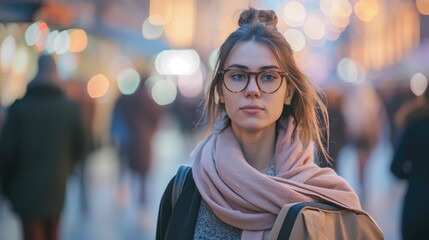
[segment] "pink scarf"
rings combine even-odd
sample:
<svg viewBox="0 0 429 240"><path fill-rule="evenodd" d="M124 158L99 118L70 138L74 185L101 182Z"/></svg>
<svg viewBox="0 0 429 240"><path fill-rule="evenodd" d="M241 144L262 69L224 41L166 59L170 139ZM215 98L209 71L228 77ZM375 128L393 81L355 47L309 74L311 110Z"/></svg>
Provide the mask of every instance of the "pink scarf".
<svg viewBox="0 0 429 240"><path fill-rule="evenodd" d="M327 201L351 209L361 209L358 198L346 181L329 168L321 168L314 164L313 152L314 148L312 144L305 148L299 138L298 129L292 137L294 120L289 120L284 129L280 128L275 150L275 156L276 176L270 176L262 174L248 164L244 157L239 144L231 128L227 128L218 133L214 133L197 145L192 154L193 164L192 172L197 187L201 195L219 219L228 224L243 230L242 239L266 239L273 226L278 213L284 204L305 201Z"/></svg>

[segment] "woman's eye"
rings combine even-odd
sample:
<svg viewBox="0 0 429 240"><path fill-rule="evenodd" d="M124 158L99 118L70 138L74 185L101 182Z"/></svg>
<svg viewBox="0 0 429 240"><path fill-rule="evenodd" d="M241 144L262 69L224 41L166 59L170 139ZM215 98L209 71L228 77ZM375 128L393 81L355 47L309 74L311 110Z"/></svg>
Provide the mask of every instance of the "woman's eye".
<svg viewBox="0 0 429 240"><path fill-rule="evenodd" d="M246 80L247 77L246 74L242 73L233 73L231 76L232 79L237 80Z"/></svg>
<svg viewBox="0 0 429 240"><path fill-rule="evenodd" d="M278 77L274 74L268 73L267 74L263 74L261 78L261 80L266 81L272 81L276 79Z"/></svg>

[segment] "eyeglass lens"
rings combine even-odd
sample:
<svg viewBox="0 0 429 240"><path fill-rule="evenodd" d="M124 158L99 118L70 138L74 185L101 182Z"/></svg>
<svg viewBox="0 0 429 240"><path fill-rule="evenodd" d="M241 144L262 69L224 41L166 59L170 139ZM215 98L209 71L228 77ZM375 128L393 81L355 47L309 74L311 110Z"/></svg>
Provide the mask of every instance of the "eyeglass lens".
<svg viewBox="0 0 429 240"><path fill-rule="evenodd" d="M249 82L252 75L256 77L257 84L260 90L266 93L272 93L278 90L282 82L283 77L279 71L268 70L264 71L256 72L248 72L241 69L227 69L224 74L224 83L227 89L233 92L240 92L244 90L247 86Z"/></svg>

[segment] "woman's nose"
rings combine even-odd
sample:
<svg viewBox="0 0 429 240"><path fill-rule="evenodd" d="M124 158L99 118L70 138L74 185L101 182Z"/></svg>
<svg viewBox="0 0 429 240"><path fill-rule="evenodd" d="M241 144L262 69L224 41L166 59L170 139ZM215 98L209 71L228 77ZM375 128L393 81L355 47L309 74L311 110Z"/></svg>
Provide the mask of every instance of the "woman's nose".
<svg viewBox="0 0 429 240"><path fill-rule="evenodd" d="M257 96L259 97L261 93L257 83L257 80L255 76L250 76L249 82L245 90L245 96L249 97L250 96Z"/></svg>

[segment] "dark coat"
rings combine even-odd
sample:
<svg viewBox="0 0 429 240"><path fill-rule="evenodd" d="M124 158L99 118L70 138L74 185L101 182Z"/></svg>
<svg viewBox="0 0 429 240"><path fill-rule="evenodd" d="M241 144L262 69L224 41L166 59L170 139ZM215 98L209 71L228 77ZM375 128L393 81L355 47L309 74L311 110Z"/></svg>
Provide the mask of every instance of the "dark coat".
<svg viewBox="0 0 429 240"><path fill-rule="evenodd" d="M201 201L201 196L196 186L191 173L187 177L182 192L179 197L174 208L174 212L172 209L172 192L174 177L169 183L162 197L158 217L156 236L156 240L192 240L194 233L199 210Z"/></svg>
<svg viewBox="0 0 429 240"><path fill-rule="evenodd" d="M115 104L113 111L111 132L117 143L119 148L121 160L129 166L133 171L142 176L146 176L152 165L152 141L157 129L158 124L163 112L159 105L153 101L144 84L141 83L135 93L128 95L122 95Z"/></svg>
<svg viewBox="0 0 429 240"><path fill-rule="evenodd" d="M402 225L403 240L411 239L415 240L422 239L427 239L429 235L429 147L429 117L425 120L416 122L409 125L404 132L395 151L394 158L391 167L392 171L397 177L408 180L408 187L403 204Z"/></svg>
<svg viewBox="0 0 429 240"><path fill-rule="evenodd" d="M84 158L87 148L87 141L79 107L65 96L58 86L46 83L30 84L25 96L21 99L14 102L8 110L6 121L0 139L0 173L2 190L11 203L15 212L22 217L52 217L59 216L64 203L66 181L75 163Z"/></svg>

